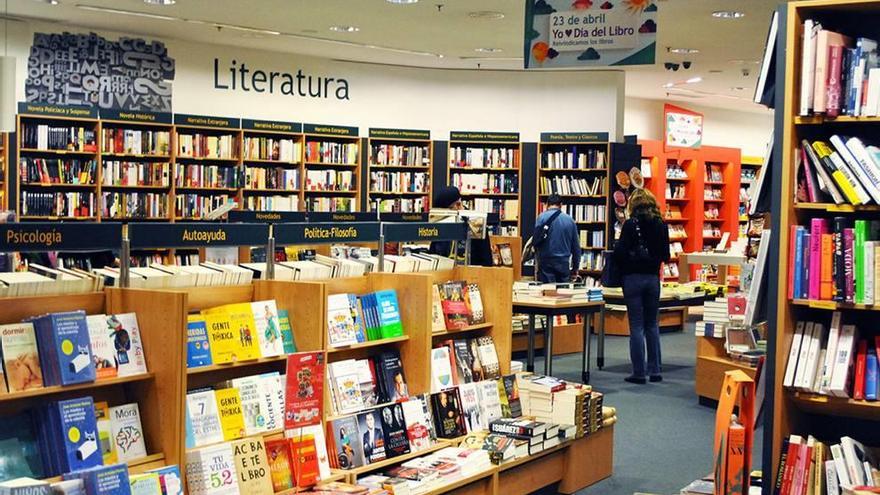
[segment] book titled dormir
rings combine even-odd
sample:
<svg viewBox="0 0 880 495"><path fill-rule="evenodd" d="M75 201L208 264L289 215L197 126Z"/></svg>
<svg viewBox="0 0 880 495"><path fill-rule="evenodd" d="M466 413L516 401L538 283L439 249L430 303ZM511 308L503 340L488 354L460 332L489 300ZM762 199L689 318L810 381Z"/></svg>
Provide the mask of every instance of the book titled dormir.
<svg viewBox="0 0 880 495"><path fill-rule="evenodd" d="M43 376L34 328L31 322L0 326L0 348L9 392L15 392L43 387Z"/></svg>

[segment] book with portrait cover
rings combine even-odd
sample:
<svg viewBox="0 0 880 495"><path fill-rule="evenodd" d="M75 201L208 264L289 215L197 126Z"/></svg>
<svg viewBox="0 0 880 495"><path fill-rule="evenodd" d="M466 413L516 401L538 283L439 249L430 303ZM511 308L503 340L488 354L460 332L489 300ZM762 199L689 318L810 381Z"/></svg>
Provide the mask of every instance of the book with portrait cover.
<svg viewBox="0 0 880 495"><path fill-rule="evenodd" d="M406 454L410 452L403 409L400 403L384 406L379 409L379 414L382 420L382 427L384 434L386 456L390 458Z"/></svg>
<svg viewBox="0 0 880 495"><path fill-rule="evenodd" d="M365 462L362 440L359 431L357 419L354 415L340 418L328 422L328 434L330 437L327 444L332 446L333 465L338 469L350 469L356 467L363 466Z"/></svg>
<svg viewBox="0 0 880 495"><path fill-rule="evenodd" d="M383 460L387 458L384 433L382 426L382 421L378 410L370 410L357 415L358 428L361 438L365 461L369 464Z"/></svg>
<svg viewBox="0 0 880 495"><path fill-rule="evenodd" d="M397 349L391 349L380 354L376 359L376 368L380 375L381 379L379 384L380 402L396 402L404 399L409 396L408 388L401 360L400 353Z"/></svg>
<svg viewBox="0 0 880 495"><path fill-rule="evenodd" d="M274 299L273 300L259 301L251 303L251 307L255 323L255 329L262 357L272 357L284 354L284 344L279 317L279 313Z"/></svg>
<svg viewBox="0 0 880 495"><path fill-rule="evenodd" d="M452 388L443 391L431 394L431 399L436 433L438 438L455 438L465 434L465 429L458 388Z"/></svg>
<svg viewBox="0 0 880 495"><path fill-rule="evenodd" d="M289 429L316 424L322 420L323 408L323 388L325 371L324 352L303 352L289 355L287 359L285 406L284 411L284 428Z"/></svg>

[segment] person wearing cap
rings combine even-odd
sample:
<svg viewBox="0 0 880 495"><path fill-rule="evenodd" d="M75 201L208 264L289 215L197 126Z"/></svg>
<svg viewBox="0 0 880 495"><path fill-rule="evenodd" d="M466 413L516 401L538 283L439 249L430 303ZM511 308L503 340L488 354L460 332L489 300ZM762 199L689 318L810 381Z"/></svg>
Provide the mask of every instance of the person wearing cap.
<svg viewBox="0 0 880 495"><path fill-rule="evenodd" d="M444 186L437 189L433 199L433 206L437 208L456 210L460 210L464 209L461 199L461 194L458 188L453 186ZM492 262L491 249L488 237L485 239L471 239L471 265L486 266L493 266ZM457 252L453 254L453 247L454 243L450 241L435 241L430 244L429 252L441 256L448 257L463 261L465 252L465 242L457 242Z"/></svg>
<svg viewBox="0 0 880 495"><path fill-rule="evenodd" d="M577 225L571 217L560 209L562 202L559 195L553 194L546 199L546 210L540 214L536 220L535 231L536 235L549 224L548 238L541 245L536 247L536 257L538 264L537 279L542 282L553 283L570 282L572 273L577 271L581 257L580 242Z"/></svg>

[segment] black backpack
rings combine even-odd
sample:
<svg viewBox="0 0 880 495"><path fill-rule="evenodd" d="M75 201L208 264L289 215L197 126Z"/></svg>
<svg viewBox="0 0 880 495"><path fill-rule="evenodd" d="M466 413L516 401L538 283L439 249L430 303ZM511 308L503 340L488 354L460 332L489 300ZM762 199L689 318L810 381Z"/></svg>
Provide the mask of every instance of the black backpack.
<svg viewBox="0 0 880 495"><path fill-rule="evenodd" d="M561 210L558 210L552 214L548 220L535 231L532 237L532 245L537 249L541 248L546 243L549 238L551 225L562 212Z"/></svg>

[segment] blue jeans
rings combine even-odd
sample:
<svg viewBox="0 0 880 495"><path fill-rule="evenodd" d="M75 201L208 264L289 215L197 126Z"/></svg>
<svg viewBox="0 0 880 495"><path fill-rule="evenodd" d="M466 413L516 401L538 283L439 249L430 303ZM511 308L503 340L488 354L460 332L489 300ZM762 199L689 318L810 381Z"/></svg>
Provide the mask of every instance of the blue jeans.
<svg viewBox="0 0 880 495"><path fill-rule="evenodd" d="M569 282L571 278L570 259L560 259L548 258L538 260L538 280L547 283L556 283Z"/></svg>
<svg viewBox="0 0 880 495"><path fill-rule="evenodd" d="M659 276L655 274L636 274L623 275L623 286L624 300L627 308L630 336L630 354L632 365L633 375L637 377L646 377L646 372L650 375L659 375L661 371L661 353L659 327L659 315L660 283ZM646 347L647 349L647 371L646 368Z"/></svg>

